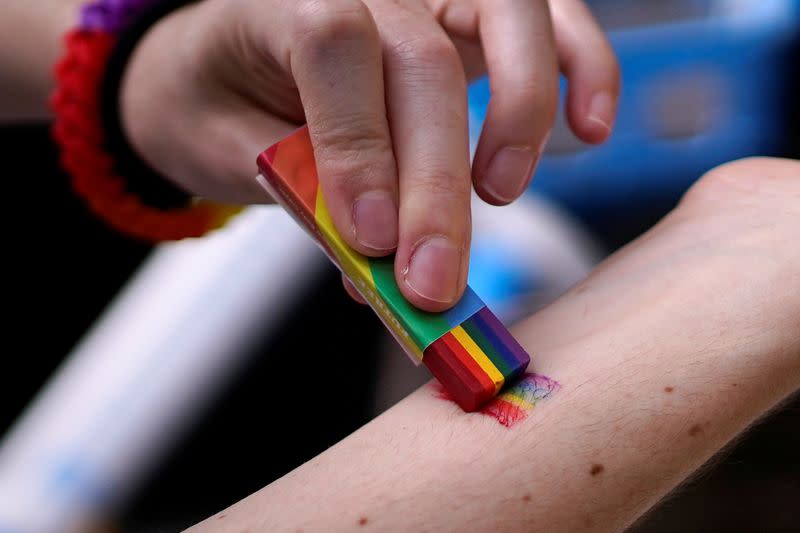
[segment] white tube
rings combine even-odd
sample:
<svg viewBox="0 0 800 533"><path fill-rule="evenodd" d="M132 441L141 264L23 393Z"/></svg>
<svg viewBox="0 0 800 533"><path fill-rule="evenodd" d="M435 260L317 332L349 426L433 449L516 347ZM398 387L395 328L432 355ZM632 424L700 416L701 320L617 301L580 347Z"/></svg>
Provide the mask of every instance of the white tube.
<svg viewBox="0 0 800 533"><path fill-rule="evenodd" d="M78 531L112 510L115 504L125 498L184 428L242 362L252 338L265 334L284 317L287 302L319 272L326 259L294 222L279 208L251 208L226 227L205 238L166 245L156 251L71 354L0 445L0 532L39 533Z"/></svg>

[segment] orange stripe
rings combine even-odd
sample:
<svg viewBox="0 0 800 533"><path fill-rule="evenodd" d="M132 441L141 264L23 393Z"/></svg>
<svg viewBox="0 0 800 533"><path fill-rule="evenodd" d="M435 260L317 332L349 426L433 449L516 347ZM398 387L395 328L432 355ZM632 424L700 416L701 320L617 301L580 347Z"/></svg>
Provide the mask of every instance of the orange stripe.
<svg viewBox="0 0 800 533"><path fill-rule="evenodd" d="M449 332L441 338L445 344L459 361L480 383L482 387L490 396L494 396L496 389L494 382L478 364L469 353L464 346L461 345L451 332Z"/></svg>
<svg viewBox="0 0 800 533"><path fill-rule="evenodd" d="M309 131L307 127L303 127L279 143L270 165L284 182L286 187L291 190L298 200L309 212L315 213L317 192L319 182L316 167Z"/></svg>

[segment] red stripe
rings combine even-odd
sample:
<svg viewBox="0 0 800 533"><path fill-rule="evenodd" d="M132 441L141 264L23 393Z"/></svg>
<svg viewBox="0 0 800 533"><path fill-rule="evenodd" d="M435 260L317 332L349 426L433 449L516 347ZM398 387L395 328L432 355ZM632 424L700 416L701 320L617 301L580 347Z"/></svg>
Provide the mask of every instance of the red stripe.
<svg viewBox="0 0 800 533"><path fill-rule="evenodd" d="M270 165L274 162L275 158L278 148L278 144L274 144L262 153L258 158L263 158L262 164Z"/></svg>
<svg viewBox="0 0 800 533"><path fill-rule="evenodd" d="M483 387L490 391L492 397L496 389L495 384L493 381L474 359L464 346L449 332L441 338L458 359L468 370L472 374L480 381Z"/></svg>
<svg viewBox="0 0 800 533"><path fill-rule="evenodd" d="M307 127L303 127L279 143L276 151L272 154L273 160L269 165L284 184L284 187L291 191L295 198L313 215L316 210L317 191L319 183L310 135Z"/></svg>
<svg viewBox="0 0 800 533"><path fill-rule="evenodd" d="M477 410L494 395L494 385L473 360L472 363L481 373L477 375L451 347L453 343L460 347L450 333L428 346L424 353L423 361L434 376L441 383L452 398L463 409L468 412ZM482 373L484 379L479 379ZM451 342L448 344L448 337Z"/></svg>
<svg viewBox="0 0 800 533"><path fill-rule="evenodd" d="M496 418L501 425L510 428L517 423L527 417L527 412L521 408L500 398L498 398L481 410L481 413Z"/></svg>

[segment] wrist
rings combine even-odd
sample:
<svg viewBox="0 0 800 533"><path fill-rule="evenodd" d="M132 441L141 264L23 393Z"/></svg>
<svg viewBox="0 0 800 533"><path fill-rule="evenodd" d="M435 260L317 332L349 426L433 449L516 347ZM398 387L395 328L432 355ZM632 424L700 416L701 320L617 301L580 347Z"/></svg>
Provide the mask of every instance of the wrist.
<svg viewBox="0 0 800 533"><path fill-rule="evenodd" d="M47 100L53 88L52 68L60 54L63 37L76 23L81 5L87 0L52 0L48 1L12 0L9 5L4 4L4 13L0 20L0 112L1 120L37 120L50 118Z"/></svg>
<svg viewBox="0 0 800 533"><path fill-rule="evenodd" d="M144 35L130 57L120 86L120 112L121 126L133 148L157 171L183 189L201 197L234 204L256 203L267 200L265 194L253 178L255 171L254 158L274 138L262 135L264 127L254 128L253 124L270 124L270 118L250 100L239 93L229 80L247 80L250 85L268 90L270 86L248 79L249 68L239 62L251 58L237 46L235 26L231 23L228 3L205 0L184 7L163 18ZM279 131L283 135L290 132L290 128Z"/></svg>
<svg viewBox="0 0 800 533"><path fill-rule="evenodd" d="M70 174L75 192L84 199L90 209L112 227L137 238L152 241L176 240L200 236L219 227L240 210L239 206L222 205L190 197L173 186L137 154L123 131L119 109L120 86L125 68L142 36L164 16L186 4L188 0L95 0L82 11L79 25L65 37L65 53L54 69L59 83L50 101L56 114L53 126L53 137L62 149L61 164Z"/></svg>
<svg viewBox="0 0 800 533"><path fill-rule="evenodd" d="M140 157L161 174L183 189L193 192L191 184L180 178L189 175L180 162L193 159L188 153L192 146L184 141L192 137L194 114L182 110L193 96L185 91L193 84L185 84L180 81L193 78L193 73L189 70L194 63L188 55L191 48L186 29L190 26L187 22L196 6L189 5L172 12L152 26L138 43L128 60L120 82L119 95L119 110L121 127L131 145Z"/></svg>

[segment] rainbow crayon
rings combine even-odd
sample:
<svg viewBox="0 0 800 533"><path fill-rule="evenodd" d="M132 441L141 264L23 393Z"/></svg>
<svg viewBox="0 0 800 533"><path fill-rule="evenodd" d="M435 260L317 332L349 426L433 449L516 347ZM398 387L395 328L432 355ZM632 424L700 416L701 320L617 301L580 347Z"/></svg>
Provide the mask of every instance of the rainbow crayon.
<svg viewBox="0 0 800 533"><path fill-rule="evenodd" d="M395 281L393 257L371 258L361 255L346 244L335 228L321 193L308 129L304 127L259 155L258 164L261 173L257 180L311 235L337 267L343 271L415 363L424 363L457 403L466 411L475 411L496 395L505 385L522 375L531 358L469 286L460 301L451 309L442 313L428 313L413 307L402 295Z"/></svg>

